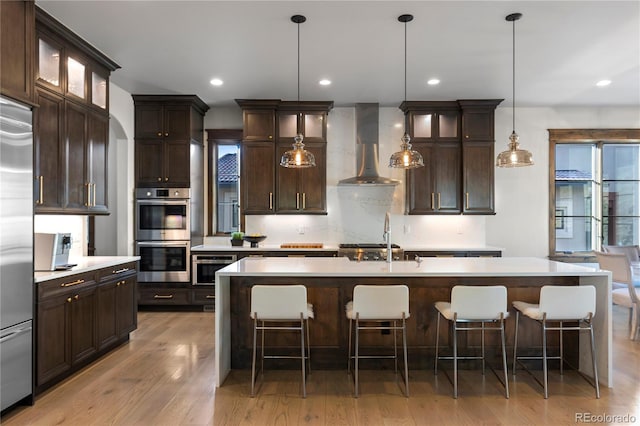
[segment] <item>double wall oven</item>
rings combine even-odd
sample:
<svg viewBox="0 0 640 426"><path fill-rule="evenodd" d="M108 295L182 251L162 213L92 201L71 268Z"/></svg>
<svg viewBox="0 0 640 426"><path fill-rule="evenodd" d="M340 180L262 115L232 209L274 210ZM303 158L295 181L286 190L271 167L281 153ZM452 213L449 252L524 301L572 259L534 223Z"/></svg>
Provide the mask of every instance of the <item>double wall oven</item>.
<svg viewBox="0 0 640 426"><path fill-rule="evenodd" d="M137 188L136 192L135 211L135 225L136 255L140 256L140 270L138 276L139 282L190 282L190 240L191 236L190 223L190 188Z"/></svg>

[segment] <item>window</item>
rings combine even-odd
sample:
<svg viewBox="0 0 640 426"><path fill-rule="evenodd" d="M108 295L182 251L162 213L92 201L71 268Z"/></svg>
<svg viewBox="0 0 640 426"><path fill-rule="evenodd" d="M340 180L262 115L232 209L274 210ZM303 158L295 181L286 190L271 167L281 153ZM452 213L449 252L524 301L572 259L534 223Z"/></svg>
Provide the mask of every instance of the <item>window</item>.
<svg viewBox="0 0 640 426"><path fill-rule="evenodd" d="M601 250L602 245L629 245L638 244L640 240L640 130L550 130L550 169L552 178L550 184L550 256L589 256L593 250Z"/></svg>
<svg viewBox="0 0 640 426"><path fill-rule="evenodd" d="M242 131L230 130L207 130L209 146L209 194L208 198L209 214L209 235L215 235L228 234L241 229L241 223L239 203L240 187L240 140L242 136Z"/></svg>

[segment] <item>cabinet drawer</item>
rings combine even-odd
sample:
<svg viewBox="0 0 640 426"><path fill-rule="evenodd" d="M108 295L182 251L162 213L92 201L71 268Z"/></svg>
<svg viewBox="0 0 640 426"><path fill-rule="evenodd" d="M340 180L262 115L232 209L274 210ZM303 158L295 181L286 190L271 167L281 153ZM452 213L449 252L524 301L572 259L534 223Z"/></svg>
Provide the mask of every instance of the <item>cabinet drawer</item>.
<svg viewBox="0 0 640 426"><path fill-rule="evenodd" d="M193 304L200 305L211 305L215 303L215 287L204 289L196 289L192 291L192 296Z"/></svg>
<svg viewBox="0 0 640 426"><path fill-rule="evenodd" d="M95 271L69 276L62 278L41 282L37 284L37 294L38 300L45 299L63 294L70 291L79 291L96 284L95 283Z"/></svg>
<svg viewBox="0 0 640 426"><path fill-rule="evenodd" d="M139 305L190 305L190 292L188 289L180 288L140 288L138 302Z"/></svg>
<svg viewBox="0 0 640 426"><path fill-rule="evenodd" d="M130 262L106 268L101 269L98 273L99 281L101 282L113 279L117 279L124 278L137 272L137 266L136 262Z"/></svg>

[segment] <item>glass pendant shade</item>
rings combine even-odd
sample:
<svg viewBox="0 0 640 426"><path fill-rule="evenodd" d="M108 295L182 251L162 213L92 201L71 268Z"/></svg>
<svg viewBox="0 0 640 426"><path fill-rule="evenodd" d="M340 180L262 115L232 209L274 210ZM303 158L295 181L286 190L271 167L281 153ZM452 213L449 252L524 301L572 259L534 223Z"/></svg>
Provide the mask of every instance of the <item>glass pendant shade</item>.
<svg viewBox="0 0 640 426"><path fill-rule="evenodd" d="M412 145L410 143L410 137L406 132L402 138L401 151L395 152L390 158L389 167L396 168L411 169L425 166L424 165L424 161L422 156L419 152L412 149Z"/></svg>
<svg viewBox="0 0 640 426"><path fill-rule="evenodd" d="M510 141L508 145L508 150L501 152L498 156L496 162L496 166L505 168L529 166L534 164L532 155L529 151L519 148L519 136L514 132L509 136Z"/></svg>
<svg viewBox="0 0 640 426"><path fill-rule="evenodd" d="M280 162L281 166L289 168L303 168L314 167L316 166L314 154L304 149L303 138L303 134L297 134L294 139L293 149L285 152L282 156Z"/></svg>

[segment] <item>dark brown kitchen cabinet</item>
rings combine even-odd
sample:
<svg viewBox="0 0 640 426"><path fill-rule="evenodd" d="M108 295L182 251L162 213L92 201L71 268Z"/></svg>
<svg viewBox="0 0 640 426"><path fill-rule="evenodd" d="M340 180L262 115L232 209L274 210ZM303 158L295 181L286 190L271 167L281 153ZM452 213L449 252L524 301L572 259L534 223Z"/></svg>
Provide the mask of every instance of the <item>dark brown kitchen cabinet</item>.
<svg viewBox="0 0 640 426"><path fill-rule="evenodd" d="M33 63L35 43L35 2L31 0L25 1L0 1L0 86L2 95L30 104L34 102L34 68Z"/></svg>
<svg viewBox="0 0 640 426"><path fill-rule="evenodd" d="M37 292L36 307L36 344L35 348L36 368L36 393L39 393L83 367L127 340L130 332L137 328L137 262L128 262L110 267L39 282L36 285Z"/></svg>
<svg viewBox="0 0 640 426"><path fill-rule="evenodd" d="M97 330L98 348L102 349L115 343L126 336L137 327L137 280L135 272L135 266L126 267L115 270L107 270L101 274L97 290L97 304L98 315Z"/></svg>
<svg viewBox="0 0 640 426"><path fill-rule="evenodd" d="M64 279L54 280L39 284L36 314L37 318L36 341L36 387L41 386L59 377L70 370L73 366L83 362L97 352L97 340L94 332L96 323L95 309L96 303L96 288L93 274L78 274Z"/></svg>
<svg viewBox="0 0 640 426"><path fill-rule="evenodd" d="M36 101L41 107L34 109L34 138L35 142L34 159L34 195L35 213L72 214L109 214L107 201L109 120L108 109L108 81L110 72L120 67L41 9L36 8L36 70L35 81Z"/></svg>
<svg viewBox="0 0 640 426"><path fill-rule="evenodd" d="M63 120L64 100L61 96L43 89L36 88L36 101L39 107L34 110L34 177L35 181L34 185L35 213L48 212L61 212L64 204L65 178L64 162L62 157L64 150L64 126Z"/></svg>
<svg viewBox="0 0 640 426"><path fill-rule="evenodd" d="M495 156L494 115L495 109L502 100L458 100L462 110L462 132L463 136L462 145L462 190L464 198L463 209L463 214L495 214L495 203L494 196Z"/></svg>
<svg viewBox="0 0 640 426"><path fill-rule="evenodd" d="M414 149L423 155L425 162L425 168L407 170L407 182L406 209L408 214L494 214L494 110L501 100L460 100L443 102L435 101L407 101L402 103L400 107L405 113L408 132L411 137Z"/></svg>
<svg viewBox="0 0 640 426"><path fill-rule="evenodd" d="M243 214L270 214L275 212L274 208L275 204L275 146L273 142L257 141L243 141L242 145L241 162L241 208Z"/></svg>
<svg viewBox="0 0 640 426"><path fill-rule="evenodd" d="M459 214L461 210L460 195L460 167L461 157L459 144L455 142L430 142L428 143L417 143L413 145L414 149L421 153L424 159L425 167L414 169L407 171L407 214Z"/></svg>
<svg viewBox="0 0 640 426"><path fill-rule="evenodd" d="M405 113L408 132L414 149L421 153L426 167L408 170L406 174L407 183L406 210L408 214L459 214L461 210L461 154L460 131L460 111L457 102L438 102L406 101L399 106Z"/></svg>
<svg viewBox="0 0 640 426"><path fill-rule="evenodd" d="M296 102L276 100L257 100L237 99L236 101L243 110L243 136L241 162L241 214L326 214L326 133L328 112L333 106L333 102L318 102L312 101ZM284 168L279 165L282 154L292 148L295 135L299 132L303 133L305 148L315 155L316 167L302 169Z"/></svg>
<svg viewBox="0 0 640 426"><path fill-rule="evenodd" d="M135 179L137 187L191 187L191 144L203 144L203 126L204 116L209 107L195 95L133 95L135 110Z"/></svg>
<svg viewBox="0 0 640 426"><path fill-rule="evenodd" d="M311 142L304 145L305 149L314 155L317 167L298 169L281 167L277 167L276 206L276 213L326 214L326 144ZM277 148L276 159L281 158L285 151L292 149L290 144L279 143Z"/></svg>

